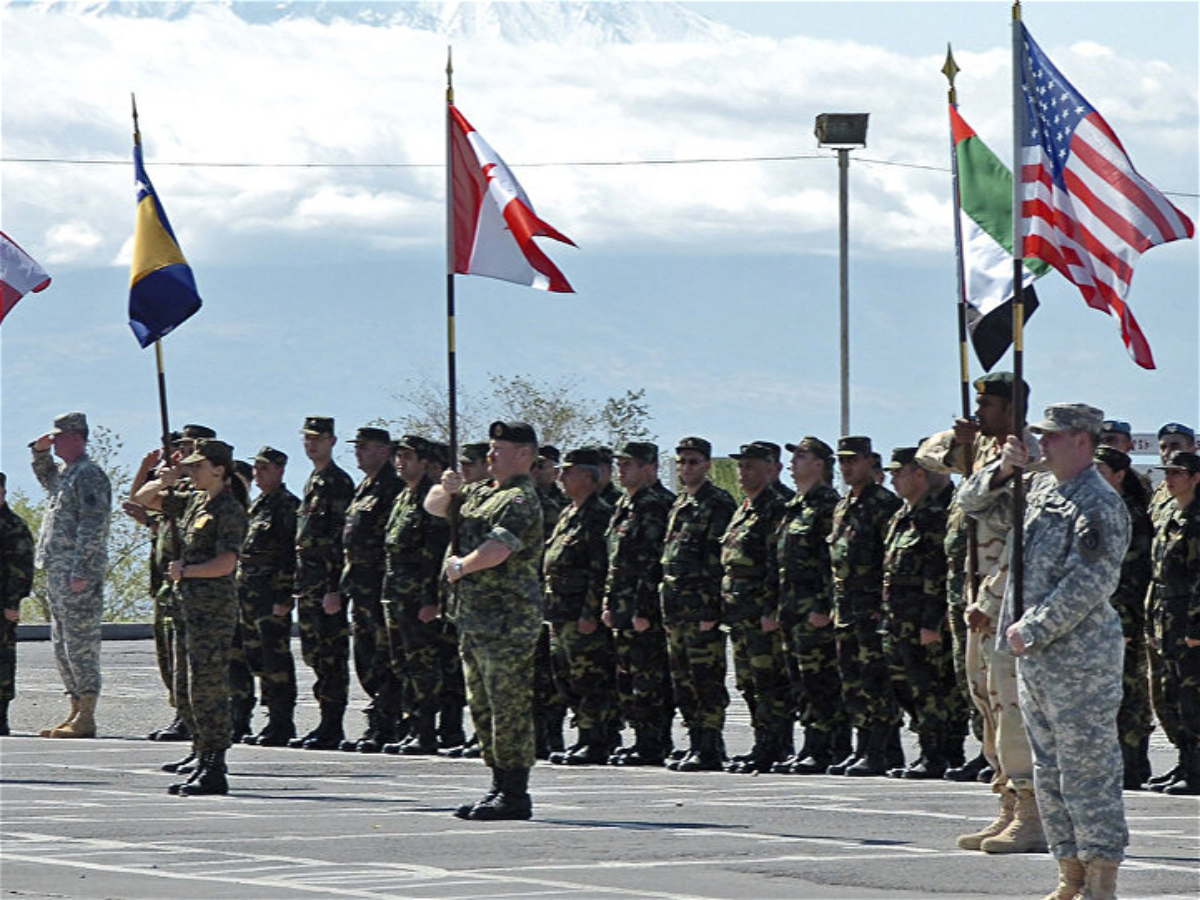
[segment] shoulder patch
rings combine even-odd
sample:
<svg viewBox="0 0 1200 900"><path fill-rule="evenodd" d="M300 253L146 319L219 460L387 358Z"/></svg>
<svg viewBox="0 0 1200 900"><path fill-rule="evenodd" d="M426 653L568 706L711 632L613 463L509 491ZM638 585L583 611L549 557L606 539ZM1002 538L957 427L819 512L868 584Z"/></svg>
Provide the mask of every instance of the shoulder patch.
<svg viewBox="0 0 1200 900"><path fill-rule="evenodd" d="M1100 530L1096 524L1084 519L1078 532L1078 537L1081 553L1085 559L1092 560L1098 559L1103 554L1104 544Z"/></svg>

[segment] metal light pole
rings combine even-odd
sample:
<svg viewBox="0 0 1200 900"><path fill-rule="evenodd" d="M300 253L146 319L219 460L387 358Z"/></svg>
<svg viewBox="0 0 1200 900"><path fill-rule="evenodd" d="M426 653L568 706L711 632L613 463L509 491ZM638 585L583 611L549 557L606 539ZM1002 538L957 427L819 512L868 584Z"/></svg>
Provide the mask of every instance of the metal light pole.
<svg viewBox="0 0 1200 900"><path fill-rule="evenodd" d="M817 117L814 131L820 147L837 149L838 155L839 181L839 288L840 356L841 436L850 434L849 284L848 259L848 180L850 149L865 147L869 114L822 114Z"/></svg>

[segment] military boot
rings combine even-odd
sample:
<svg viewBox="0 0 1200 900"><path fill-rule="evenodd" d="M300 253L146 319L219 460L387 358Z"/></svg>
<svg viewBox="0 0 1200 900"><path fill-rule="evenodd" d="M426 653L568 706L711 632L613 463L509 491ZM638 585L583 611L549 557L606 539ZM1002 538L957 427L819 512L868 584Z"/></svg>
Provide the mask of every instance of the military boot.
<svg viewBox="0 0 1200 900"><path fill-rule="evenodd" d="M724 770L724 763L722 750L721 732L716 729L701 728L697 730L696 747L696 752L691 756L680 762L678 772L719 772Z"/></svg>
<svg viewBox="0 0 1200 900"><path fill-rule="evenodd" d="M46 738L52 737L54 731L65 728L77 717L79 710L79 698L72 696L70 700L71 705L69 713L63 721L56 725L39 730L39 736Z"/></svg>
<svg viewBox="0 0 1200 900"><path fill-rule="evenodd" d="M201 754L195 752L193 755L194 760L193 764L189 766L188 770L190 773L188 778L183 781L173 783L168 786L167 792L171 795L179 795L183 787L196 781L201 774L202 768L200 764Z"/></svg>
<svg viewBox="0 0 1200 900"><path fill-rule="evenodd" d="M946 760L946 768L958 767L963 765L965 761L965 735L959 734L947 733L943 742L943 750Z"/></svg>
<svg viewBox="0 0 1200 900"><path fill-rule="evenodd" d="M322 702L320 706L320 721L316 729L304 737L289 741L288 747L299 747L309 750L337 750L344 737L343 721L345 709L345 704L333 704Z"/></svg>
<svg viewBox="0 0 1200 900"><path fill-rule="evenodd" d="M230 704L231 726L231 741L236 744L241 742L248 736L253 736L251 722L252 712L256 702L252 697L248 699L233 699Z"/></svg>
<svg viewBox="0 0 1200 900"><path fill-rule="evenodd" d="M1182 770L1181 777L1173 783L1165 787L1162 791L1163 795L1186 796L1200 795L1200 746L1196 738L1181 734L1180 738L1181 744Z"/></svg>
<svg viewBox="0 0 1200 900"><path fill-rule="evenodd" d="M1029 789L1017 790L1017 797L1012 821L997 835L983 839L980 844L980 849L987 853L999 854L1016 853L1046 853L1048 847L1034 792Z"/></svg>
<svg viewBox="0 0 1200 900"><path fill-rule="evenodd" d="M501 770L493 768L491 787L480 800L460 804L453 814L460 819L470 819L472 812L477 805L493 800L501 791L502 777Z"/></svg>
<svg viewBox="0 0 1200 900"><path fill-rule="evenodd" d="M498 770L500 785L499 793L476 804L471 810L468 818L477 821L528 820L532 815L532 804L528 789L529 769L513 769L511 770Z"/></svg>
<svg viewBox="0 0 1200 900"><path fill-rule="evenodd" d="M943 777L947 780L958 782L973 782L977 780L979 774L988 764L982 752L973 759L960 766L947 769Z"/></svg>
<svg viewBox="0 0 1200 900"><path fill-rule="evenodd" d="M810 751L809 747L813 732L813 728L805 727L803 742L800 749L786 754L771 767L772 772L778 774L792 774L793 768L796 764L809 755Z"/></svg>
<svg viewBox="0 0 1200 900"><path fill-rule="evenodd" d="M1168 786L1181 778L1183 774L1184 768L1182 759L1183 755L1182 751L1178 751L1178 760L1175 766L1161 775L1148 778L1145 783L1147 788L1152 791L1161 792Z"/></svg>
<svg viewBox="0 0 1200 900"><path fill-rule="evenodd" d="M661 741L661 732L658 726L653 724L635 726L636 741L632 750L628 753L616 758L615 762L610 757L610 764L621 766L662 766L665 760L663 747Z"/></svg>
<svg viewBox="0 0 1200 900"><path fill-rule="evenodd" d="M1148 754L1150 737L1150 734L1145 734L1140 739L1136 753L1137 767L1140 785L1144 785L1150 777L1152 772L1151 765Z"/></svg>
<svg viewBox="0 0 1200 900"><path fill-rule="evenodd" d="M195 777L178 788L178 795L185 796L223 795L228 794L227 772L224 750L209 750L201 753L199 764Z"/></svg>
<svg viewBox="0 0 1200 900"><path fill-rule="evenodd" d="M1142 790L1144 781L1137 758L1137 747L1127 744L1123 738L1120 742L1123 769L1122 786L1123 790Z"/></svg>
<svg viewBox="0 0 1200 900"><path fill-rule="evenodd" d="M50 738L94 738L96 734L96 724L94 716L98 697L94 695L84 695L78 698L78 708L75 716L64 725L51 731Z"/></svg>
<svg viewBox="0 0 1200 900"><path fill-rule="evenodd" d="M1118 860L1091 858L1084 863L1084 882L1083 897L1089 900L1116 900L1115 892L1118 870L1120 864Z"/></svg>
<svg viewBox="0 0 1200 900"><path fill-rule="evenodd" d="M793 746L790 734L782 731L766 731L759 747L759 753L755 759L743 763L739 771L743 774L769 773L774 765L787 756Z"/></svg>
<svg viewBox="0 0 1200 900"><path fill-rule="evenodd" d="M1084 887L1085 879L1085 870L1084 865L1077 857L1058 859L1059 873L1059 881L1054 890L1043 899L1045 900L1075 900Z"/></svg>
<svg viewBox="0 0 1200 900"><path fill-rule="evenodd" d="M736 754L730 758L729 762L726 766L726 771L733 772L740 772L744 764L751 762L758 757L762 743L765 738L765 731L757 726L754 730L754 743L748 752L741 754Z"/></svg>
<svg viewBox="0 0 1200 900"><path fill-rule="evenodd" d="M438 749L438 741L436 723L436 708L429 704L425 704L419 711L416 719L413 739L400 748L400 754L409 756L428 755L437 755Z"/></svg>
<svg viewBox="0 0 1200 900"><path fill-rule="evenodd" d="M609 736L606 728L600 727L581 729L579 742L576 749L568 753L563 762L569 766L604 765L609 762L611 756L609 750Z"/></svg>
<svg viewBox="0 0 1200 900"><path fill-rule="evenodd" d="M438 742L442 749L449 749L463 746L467 740L463 724L463 706L459 697L443 697L440 706L440 712L438 726Z"/></svg>
<svg viewBox="0 0 1200 900"><path fill-rule="evenodd" d="M10 702L9 700L0 700L0 736L6 736L10 735L10 730L8 718L8 713Z"/></svg>
<svg viewBox="0 0 1200 900"><path fill-rule="evenodd" d="M944 735L940 732L922 732L919 736L919 742L921 750L921 756L915 763L905 768L901 777L908 779L926 780L931 779L942 779L946 769L946 759L944 749Z"/></svg>
<svg viewBox="0 0 1200 900"><path fill-rule="evenodd" d="M294 721L294 702L272 702L268 709L268 723L258 735L250 735L243 739L243 743L267 747L281 747L288 746L290 741L297 736Z"/></svg>
<svg viewBox="0 0 1200 900"><path fill-rule="evenodd" d="M859 761L866 753L868 729L861 727L856 729L854 746L845 757L829 766L826 774L837 775L844 775L847 769Z"/></svg>
<svg viewBox="0 0 1200 900"><path fill-rule="evenodd" d="M806 739L805 744L807 750L806 754L795 761L788 770L792 774L808 775L815 774L824 774L827 769L834 761L832 757L832 735L830 731L814 728Z"/></svg>
<svg viewBox="0 0 1200 900"><path fill-rule="evenodd" d="M187 726L181 716L177 714L170 725L150 733L148 739L154 741L169 742L190 740L191 736Z"/></svg>
<svg viewBox="0 0 1200 900"><path fill-rule="evenodd" d="M372 754L381 752L384 745L397 741L399 737L400 722L398 713L379 709L374 718L375 724L373 730L369 729L359 742L357 748L358 752Z"/></svg>
<svg viewBox="0 0 1200 900"><path fill-rule="evenodd" d="M956 841L958 848L966 850L980 850L982 841L999 834L1005 830L1012 821L1017 800L1017 793L1012 790L1004 789L999 792L999 802L1000 808L996 819L977 832L959 836Z"/></svg>
<svg viewBox="0 0 1200 900"><path fill-rule="evenodd" d="M871 727L868 734L865 754L845 770L845 776L862 777L886 775L890 767L888 753L889 744L894 727L885 724L881 725L877 724Z"/></svg>
<svg viewBox="0 0 1200 900"><path fill-rule="evenodd" d="M195 770L195 764L198 758L197 752L194 746L189 751L187 755L178 760L166 763L160 767L162 771L172 773L182 774L189 773Z"/></svg>
<svg viewBox="0 0 1200 900"><path fill-rule="evenodd" d="M374 708L370 707L363 712L367 719L367 724L361 738L346 738L339 743L338 748L345 752L358 752L362 743L368 740L374 740L377 734L378 711Z"/></svg>

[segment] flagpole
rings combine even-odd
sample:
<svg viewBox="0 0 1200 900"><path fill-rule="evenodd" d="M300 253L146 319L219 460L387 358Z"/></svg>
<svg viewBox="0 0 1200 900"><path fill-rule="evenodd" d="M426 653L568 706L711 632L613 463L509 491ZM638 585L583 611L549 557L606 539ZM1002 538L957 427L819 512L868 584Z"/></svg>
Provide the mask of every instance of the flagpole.
<svg viewBox="0 0 1200 900"><path fill-rule="evenodd" d="M1025 106L1022 89L1022 68L1023 56L1020 0L1013 0L1012 16L1013 177L1012 181L1013 227L1013 382L1012 395L1013 435L1024 442L1025 409L1023 333L1024 316L1023 227L1022 188L1022 152ZM1017 468L1013 477L1013 498L1012 553L1010 561L1014 622L1023 616L1024 481L1022 468Z"/></svg>
<svg viewBox="0 0 1200 900"><path fill-rule="evenodd" d="M447 234L446 238L447 256L446 283L447 317L448 422L450 455L450 467L456 470L458 466L457 423L455 304L455 234L451 121L450 110L454 102L452 79L452 50L448 47L446 71L447 80L446 95L446 211Z"/></svg>

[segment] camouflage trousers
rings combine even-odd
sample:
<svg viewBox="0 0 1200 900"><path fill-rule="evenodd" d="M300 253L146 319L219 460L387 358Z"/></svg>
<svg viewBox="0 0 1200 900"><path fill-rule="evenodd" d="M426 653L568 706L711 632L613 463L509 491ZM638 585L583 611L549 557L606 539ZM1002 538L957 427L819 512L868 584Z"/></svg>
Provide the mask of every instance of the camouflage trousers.
<svg viewBox="0 0 1200 900"><path fill-rule="evenodd" d="M606 730L614 718L617 702L615 691L615 667L612 638L609 629L597 622L594 632L585 635L579 631L578 620L552 624L550 655L554 680L562 695L571 699L571 705L579 731L597 729Z"/></svg>
<svg viewBox="0 0 1200 900"><path fill-rule="evenodd" d="M456 624L448 620L443 620L446 642L442 647L439 659L439 665L442 671L442 687L444 704L457 702L460 707L466 704L466 690L463 666L459 650L459 638Z"/></svg>
<svg viewBox="0 0 1200 900"><path fill-rule="evenodd" d="M441 617L426 624L420 621L417 607L399 602L384 600L384 608L389 635L397 636L400 643L398 661L393 654L393 674L401 681L404 707L409 710L436 709L440 706L445 686L445 660L448 650L457 658L457 649L451 636L447 634L446 623Z"/></svg>
<svg viewBox="0 0 1200 900"><path fill-rule="evenodd" d="M955 683L955 689L959 692L960 701L969 719L970 732L976 739L982 741L983 737L983 717L973 700L966 662L966 651L968 639L968 630L964 615L965 607L951 605L948 616L950 631Z"/></svg>
<svg viewBox="0 0 1200 900"><path fill-rule="evenodd" d="M775 733L790 730L793 719L793 702L783 645L783 637L780 629L765 633L758 618L738 621L731 624L730 632L735 670L735 683L749 710L753 728Z"/></svg>
<svg viewBox="0 0 1200 900"><path fill-rule="evenodd" d="M983 717L983 733L982 748L985 757L996 773L992 784L997 787L1018 790L1033 789L1033 760L1017 694L1016 659L1009 653L996 650L996 634L991 626L983 631L969 631L966 653L966 663L974 703Z"/></svg>
<svg viewBox="0 0 1200 900"><path fill-rule="evenodd" d="M253 700L254 692L253 679L257 678L261 686L261 698L264 705L294 705L297 698L297 686L294 660L291 649L291 614L276 616L273 610L276 603L290 603L290 598L244 579L239 588L239 620L235 647L240 646L241 662L240 666L236 652L231 658L231 695L234 699Z"/></svg>
<svg viewBox="0 0 1200 900"><path fill-rule="evenodd" d="M300 596L297 603L299 628L303 660L314 673L313 695L319 703L337 707L345 707L348 701L349 681L349 628L345 606L335 614L326 614L321 597Z"/></svg>
<svg viewBox="0 0 1200 900"><path fill-rule="evenodd" d="M662 625L654 625L640 633L632 629L614 629L617 698L621 714L627 722L636 726L659 726L673 711L673 701L667 656L666 635Z"/></svg>
<svg viewBox="0 0 1200 900"><path fill-rule="evenodd" d="M227 749L231 745L229 669L230 652L238 619L236 594L232 589L226 593L210 590L177 599L176 609L185 626L176 633L175 693L178 711L192 734L194 747L199 751Z"/></svg>
<svg viewBox="0 0 1200 900"><path fill-rule="evenodd" d="M377 591L364 590L345 595L350 603L354 666L359 683L366 694L389 712L399 712L404 689L404 681L395 675L392 666L392 637L389 633L380 595Z"/></svg>
<svg viewBox="0 0 1200 900"><path fill-rule="evenodd" d="M174 694L174 672L175 668L174 641L175 619L172 612L173 606L169 587L165 588L153 598L153 632L156 660L159 673L164 685L167 689L169 702L172 707L176 706Z"/></svg>
<svg viewBox="0 0 1200 900"><path fill-rule="evenodd" d="M875 620L868 619L862 622L836 626L838 668L841 676L843 702L851 723L858 728L898 724L900 718L891 683L888 661L884 651L882 635L878 633Z"/></svg>
<svg viewBox="0 0 1200 900"><path fill-rule="evenodd" d="M954 678L952 652L947 631L943 628L941 640L925 645L920 644L920 628L915 622L905 622L893 627L894 632L885 636L885 648L891 669L894 693L900 705L910 716L918 734L950 734L952 726L960 728L965 722L965 703L959 702Z"/></svg>
<svg viewBox="0 0 1200 900"><path fill-rule="evenodd" d="M1123 766L1116 725L1121 696L1121 674L1103 669L1080 671L1077 660L1061 658L1052 646L1036 656L1025 656L1018 662L1020 707L1027 724L1028 739L1032 749L1037 801L1049 847L1056 858L1121 860L1129 840L1122 795Z"/></svg>
<svg viewBox="0 0 1200 900"><path fill-rule="evenodd" d="M552 639L549 623L543 623L536 646L534 666L534 704L535 716L540 720L560 722L574 699L563 690L564 684L561 679L555 679L555 644ZM556 663L560 668L565 664L565 660L560 660Z"/></svg>
<svg viewBox="0 0 1200 900"><path fill-rule="evenodd" d="M536 752L533 710L533 661L538 629L531 628L498 634L475 634L466 630L459 631L459 646L466 683L467 700L484 764L502 770L529 769L534 765Z"/></svg>
<svg viewBox="0 0 1200 900"><path fill-rule="evenodd" d="M727 634L717 625L707 631L701 630L699 622L681 621L667 626L668 661L675 701L687 729L723 730L730 697L725 683L727 674Z"/></svg>
<svg viewBox="0 0 1200 900"><path fill-rule="evenodd" d="M848 721L842 702L841 677L837 661L837 643L834 626L815 627L805 618L798 622L789 623L784 632L785 649L792 662L788 672L795 681L792 692L801 723L807 728L828 732L844 726Z"/></svg>
<svg viewBox="0 0 1200 900"><path fill-rule="evenodd" d="M1188 601L1186 597L1182 603L1172 600L1164 601L1162 613L1156 623L1156 633L1161 636L1159 643L1163 659L1163 705L1173 720L1178 745L1189 743L1195 748L1200 738L1200 647L1188 647L1184 641L1188 631Z"/></svg>
<svg viewBox="0 0 1200 900"><path fill-rule="evenodd" d="M9 701L15 699L16 665L16 631L17 623L4 618L0 617L0 702Z"/></svg>
<svg viewBox="0 0 1200 900"><path fill-rule="evenodd" d="M1118 731L1122 744L1134 748L1139 747L1142 740L1153 731L1153 713L1150 697L1150 684L1146 641L1143 634L1128 639L1125 648L1122 683L1122 698L1118 716Z"/></svg>
<svg viewBox="0 0 1200 900"><path fill-rule="evenodd" d="M103 611L103 584L91 585L78 594L70 590L70 573L64 570L50 569L47 573L47 587L51 617L50 638L60 676L67 694L76 697L100 694L101 685L100 657L101 649L101 623Z"/></svg>

